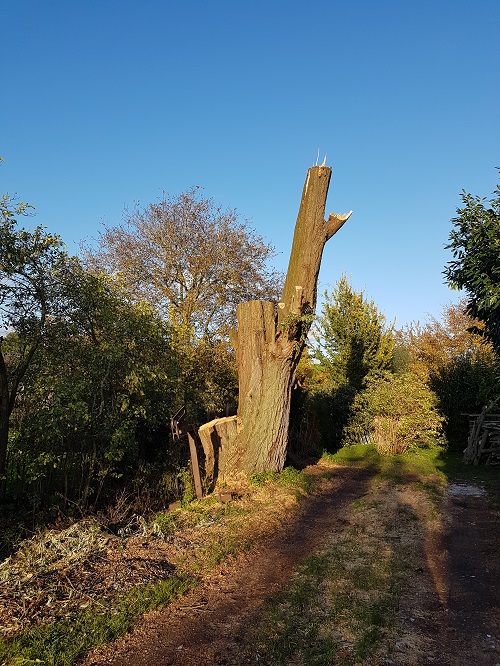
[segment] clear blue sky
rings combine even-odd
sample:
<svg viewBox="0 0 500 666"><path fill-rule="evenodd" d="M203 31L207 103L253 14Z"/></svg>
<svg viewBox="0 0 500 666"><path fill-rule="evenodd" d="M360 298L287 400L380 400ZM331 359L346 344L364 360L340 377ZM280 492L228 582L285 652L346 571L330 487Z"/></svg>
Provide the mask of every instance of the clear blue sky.
<svg viewBox="0 0 500 666"><path fill-rule="evenodd" d="M457 296L443 285L441 272L450 255L444 250L462 189L489 198L498 180L499 128L500 0L406 0L297 2L293 1L194 0L182 3L165 0L1 0L0 7L2 30L0 129L0 192L15 194L36 206L37 217L27 224L44 224L76 252L80 238L95 238L102 222L119 223L125 205L153 202L163 189L175 194L198 184L221 205L234 207L280 251L276 264L285 269L306 169L316 162L318 148L334 170L326 212L355 210L351 219L325 248L319 288L331 287L344 271L357 289L365 289L389 320L396 318L397 326L434 315Z"/></svg>

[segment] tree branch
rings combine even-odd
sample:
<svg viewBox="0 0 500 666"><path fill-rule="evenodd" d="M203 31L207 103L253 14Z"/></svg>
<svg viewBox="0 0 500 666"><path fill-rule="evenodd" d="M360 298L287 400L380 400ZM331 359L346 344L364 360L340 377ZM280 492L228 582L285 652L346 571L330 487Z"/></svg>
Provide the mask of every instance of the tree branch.
<svg viewBox="0 0 500 666"><path fill-rule="evenodd" d="M352 209L349 213L343 214L330 213L328 220L326 220L327 230L327 240L329 240L343 225L350 217L352 214Z"/></svg>

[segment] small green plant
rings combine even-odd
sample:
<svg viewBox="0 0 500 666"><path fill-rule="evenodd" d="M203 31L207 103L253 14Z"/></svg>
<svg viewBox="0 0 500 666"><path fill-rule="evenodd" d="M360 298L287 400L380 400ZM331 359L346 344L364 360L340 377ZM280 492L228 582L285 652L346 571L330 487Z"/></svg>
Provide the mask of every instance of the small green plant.
<svg viewBox="0 0 500 666"><path fill-rule="evenodd" d="M269 482L276 482L279 477L279 473L274 471L265 471L258 473L256 473L250 476L249 481L250 484L259 487L265 486L264 485Z"/></svg>
<svg viewBox="0 0 500 666"><path fill-rule="evenodd" d="M280 329L284 332L292 330L301 325L302 329L301 341L305 340L310 327L316 318L315 313L309 308L305 308L303 313L299 315L290 311L280 324Z"/></svg>
<svg viewBox="0 0 500 666"><path fill-rule="evenodd" d="M172 534L176 531L178 527L177 522L175 516L171 513L167 511L164 511L157 513L151 523L154 531L160 533L162 537L165 537Z"/></svg>
<svg viewBox="0 0 500 666"><path fill-rule="evenodd" d="M186 467L186 468L181 469L177 476L181 483L183 489L181 501L181 505L184 509L187 506L196 499L196 494L195 490L194 481L190 469Z"/></svg>

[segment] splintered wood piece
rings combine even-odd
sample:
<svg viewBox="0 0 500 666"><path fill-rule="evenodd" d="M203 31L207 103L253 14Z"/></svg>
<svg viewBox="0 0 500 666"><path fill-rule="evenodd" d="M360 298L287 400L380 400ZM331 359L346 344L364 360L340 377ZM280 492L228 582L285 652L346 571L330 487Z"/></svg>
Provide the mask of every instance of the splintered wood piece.
<svg viewBox="0 0 500 666"><path fill-rule="evenodd" d="M196 496L199 500L203 497L203 493L201 479L198 457L196 447L195 440L192 434L188 431L187 433L189 444L191 458L192 470L195 488Z"/></svg>

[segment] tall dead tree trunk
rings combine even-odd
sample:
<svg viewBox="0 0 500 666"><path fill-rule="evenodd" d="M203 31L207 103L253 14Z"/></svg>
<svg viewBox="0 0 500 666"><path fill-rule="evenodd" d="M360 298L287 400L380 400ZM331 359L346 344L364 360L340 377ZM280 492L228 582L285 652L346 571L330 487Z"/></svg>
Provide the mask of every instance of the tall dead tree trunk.
<svg viewBox="0 0 500 666"><path fill-rule="evenodd" d="M304 347L307 334L316 307L317 283L324 245L340 228L351 215L331 215L325 222L324 213L331 173L331 168L324 166L309 168L303 191L282 298L276 311L274 303L262 301L251 301L239 305L237 310L238 330L231 339L236 351L239 381L239 399L237 416L214 420L198 429L207 460L207 472L220 480L228 480L242 474L246 475L266 470L282 471L287 451L291 395L295 371Z"/></svg>

